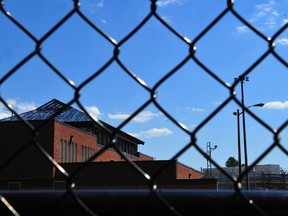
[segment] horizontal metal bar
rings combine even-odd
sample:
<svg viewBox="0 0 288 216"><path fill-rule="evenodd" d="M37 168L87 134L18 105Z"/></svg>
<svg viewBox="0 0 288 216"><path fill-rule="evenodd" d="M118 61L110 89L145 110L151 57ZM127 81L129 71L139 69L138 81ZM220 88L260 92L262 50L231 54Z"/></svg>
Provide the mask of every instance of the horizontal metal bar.
<svg viewBox="0 0 288 216"><path fill-rule="evenodd" d="M288 195L287 191L241 191L241 196L232 190L173 190L169 189L159 190L154 191L168 203L169 208L147 189L124 189L108 190L75 190L74 193L79 199L97 215L153 215L157 212L167 215L175 215L171 210L171 206L183 215L191 215L197 212L197 215L241 215L251 213L256 213L253 215L266 215L264 214L257 214L257 208L269 215L287 215L288 209ZM16 210L21 215L31 214L52 215L57 213L63 215L78 215L83 213L83 209L70 194L63 190L54 191L42 190L35 191L2 191L0 192ZM0 210L2 211L3 205Z"/></svg>

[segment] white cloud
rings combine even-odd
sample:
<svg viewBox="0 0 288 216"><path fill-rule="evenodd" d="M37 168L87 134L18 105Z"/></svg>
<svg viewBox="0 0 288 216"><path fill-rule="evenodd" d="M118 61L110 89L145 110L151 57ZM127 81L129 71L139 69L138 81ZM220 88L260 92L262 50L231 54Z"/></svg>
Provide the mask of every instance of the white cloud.
<svg viewBox="0 0 288 216"><path fill-rule="evenodd" d="M249 30L249 28L248 27L244 25L245 26L237 26L236 29L236 33L239 34L247 33Z"/></svg>
<svg viewBox="0 0 288 216"><path fill-rule="evenodd" d="M284 25L288 23L288 19L283 19L282 21L282 25Z"/></svg>
<svg viewBox="0 0 288 216"><path fill-rule="evenodd" d="M106 20L102 19L100 19L100 22L104 24L106 24Z"/></svg>
<svg viewBox="0 0 288 216"><path fill-rule="evenodd" d="M129 118L130 114L108 114L108 118L116 120L120 120Z"/></svg>
<svg viewBox="0 0 288 216"><path fill-rule="evenodd" d="M278 38L276 42L282 45L288 45L288 38L279 38L279 40Z"/></svg>
<svg viewBox="0 0 288 216"><path fill-rule="evenodd" d="M98 2L94 1L85 1L87 2L83 3L83 6L81 3L81 8L85 9L88 12L92 14L97 13L97 11L100 7L100 9L104 7L104 0L99 0Z"/></svg>
<svg viewBox="0 0 288 216"><path fill-rule="evenodd" d="M17 105L14 107L19 113L21 113L29 111L36 109L36 107L34 103L35 102L24 102L22 103L15 104Z"/></svg>
<svg viewBox="0 0 288 216"><path fill-rule="evenodd" d="M181 5L183 4L183 0L159 0L158 2L157 0L157 5L160 7L169 6L167 5L172 5L176 4Z"/></svg>
<svg viewBox="0 0 288 216"><path fill-rule="evenodd" d="M278 16L279 15L277 11L274 7L276 4L274 0L270 0L268 3L258 4L254 7L257 9L257 13L255 13L254 17L261 17L265 16L269 14L271 14L275 16Z"/></svg>
<svg viewBox="0 0 288 216"><path fill-rule="evenodd" d="M161 16L161 17L165 22L170 23L171 23L171 16Z"/></svg>
<svg viewBox="0 0 288 216"><path fill-rule="evenodd" d="M6 118L11 116L13 114L11 112L6 109L4 109L4 107L1 103L0 105L0 119Z"/></svg>
<svg viewBox="0 0 288 216"><path fill-rule="evenodd" d="M262 107L269 109L288 109L288 101L283 102L277 101L272 101L274 102L270 102L264 103L266 104Z"/></svg>
<svg viewBox="0 0 288 216"><path fill-rule="evenodd" d="M86 110L92 118L97 119L98 119L100 115L102 115L99 109L95 106L89 106L91 107L86 106L85 108Z"/></svg>
<svg viewBox="0 0 288 216"><path fill-rule="evenodd" d="M277 26L277 22L275 18L274 17L271 17L267 18L267 19L264 23L266 26L273 27Z"/></svg>
<svg viewBox="0 0 288 216"><path fill-rule="evenodd" d="M15 99L10 99L6 100L7 104L11 107L16 111L19 113L22 113L36 109L36 106L34 102L20 102Z"/></svg>
<svg viewBox="0 0 288 216"><path fill-rule="evenodd" d="M36 106L34 102L20 102L15 99L8 99L7 98L6 103L18 113L22 113L36 109ZM7 109L4 105L5 104L0 103L0 119L8 117L10 117L12 113L11 112L11 111Z"/></svg>
<svg viewBox="0 0 288 216"><path fill-rule="evenodd" d="M262 20L264 20L264 24L269 27L272 28L276 26L277 26L277 22L276 18L279 17L279 14L276 8L277 4L274 0L271 0L267 3L261 4L257 4L255 7L256 11L253 15L251 19L248 21L252 22L256 22Z"/></svg>
<svg viewBox="0 0 288 216"><path fill-rule="evenodd" d="M186 110L194 112L203 112L206 110L196 107L186 107Z"/></svg>
<svg viewBox="0 0 288 216"><path fill-rule="evenodd" d="M137 116L135 116L132 120L136 122L143 123L149 121L154 117L161 115L160 113L154 113L150 111L142 111L144 112L140 112ZM118 120L126 119L130 117L132 115L130 114L118 113L120 114L108 114L108 118Z"/></svg>
<svg viewBox="0 0 288 216"><path fill-rule="evenodd" d="M204 112L204 109L198 108L192 108L191 111L194 112Z"/></svg>
<svg viewBox="0 0 288 216"><path fill-rule="evenodd" d="M97 4L97 6L102 8L103 6L104 8L104 0L100 0Z"/></svg>
<svg viewBox="0 0 288 216"><path fill-rule="evenodd" d="M153 128L151 129L150 129L146 131L141 132L137 134L130 134L132 135L139 138L148 138L146 139L158 137L168 136L172 134L173 134L173 132L167 128Z"/></svg>

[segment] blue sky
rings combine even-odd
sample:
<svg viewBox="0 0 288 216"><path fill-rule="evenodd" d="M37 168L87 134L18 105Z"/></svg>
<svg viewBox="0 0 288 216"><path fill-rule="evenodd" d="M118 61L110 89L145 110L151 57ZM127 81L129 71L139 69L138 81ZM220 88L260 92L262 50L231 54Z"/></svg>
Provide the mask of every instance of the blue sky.
<svg viewBox="0 0 288 216"><path fill-rule="evenodd" d="M112 58L114 49L113 44L95 31L75 13L56 31L43 41L41 53L50 62L69 80L73 81L77 87ZM197 48L195 56L211 71L226 83L232 85L235 78L245 71L268 50L268 44L235 17L230 11L202 37L194 44ZM192 131L223 102L229 97L230 92L191 59L157 89L157 102L172 116ZM120 47L119 59L128 69L151 88L165 75L189 55L189 47L187 43L176 36L159 22L155 17L151 17L143 27ZM116 127L147 101L151 94L127 75L117 63L113 62L106 70L81 89L80 101L92 115ZM36 55L35 55L0 85L1 97L20 113L33 109L55 98L63 102L69 102L74 96L74 89L66 83ZM278 129L288 118L288 102L287 95L288 79L287 68L270 54L248 75L250 81L244 83L245 102L246 106L261 103L266 103L262 108L251 107L251 111L273 128ZM159 159L169 159L191 141L186 133L169 120L155 105L151 104L122 129L144 141L145 145L140 147L140 151ZM150 1L133 1L99 0L81 0L80 10L91 22L112 39L118 43L134 29L150 12ZM169 25L189 41L193 41L226 7L227 1L175 0L158 1L157 14ZM67 14L73 9L73 0L18 0L4 2L4 8L36 38L40 39ZM197 133L197 143L205 152L207 142L218 146L211 155L222 167L230 156L238 158L237 147L237 129L236 118L232 113L241 108L232 101ZM235 11L267 37L271 37L284 25L288 22L288 1L264 0L236 0L233 7ZM1 47L0 52L0 79L27 56L35 50L35 42L1 13L0 18ZM273 136L269 131L246 114L246 127L249 163L254 160L273 143ZM206 160L192 147L179 157L179 161L196 169L206 168ZM288 64L288 29L275 38L275 51ZM288 169L288 157L279 150L275 148L260 164L280 164L282 168ZM288 149L288 133L286 128L281 134L281 144ZM12 113L0 104L0 118L9 117ZM240 85L236 86L237 98L241 98ZM242 151L242 163L244 158Z"/></svg>

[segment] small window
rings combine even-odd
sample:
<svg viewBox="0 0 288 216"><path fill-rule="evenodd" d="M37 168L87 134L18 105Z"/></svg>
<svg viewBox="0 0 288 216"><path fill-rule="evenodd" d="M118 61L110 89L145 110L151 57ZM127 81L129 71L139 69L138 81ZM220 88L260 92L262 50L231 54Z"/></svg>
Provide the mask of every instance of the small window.
<svg viewBox="0 0 288 216"><path fill-rule="evenodd" d="M69 141L67 144L67 161L65 162L71 162L71 144Z"/></svg>
<svg viewBox="0 0 288 216"><path fill-rule="evenodd" d="M84 156L85 155L84 152L84 146L82 144L81 148L82 160L83 163L85 161Z"/></svg>
<svg viewBox="0 0 288 216"><path fill-rule="evenodd" d="M67 140L64 140L64 144L63 153L63 162L67 162Z"/></svg>
<svg viewBox="0 0 288 216"><path fill-rule="evenodd" d="M59 162L62 163L63 161L63 139L60 139L60 155Z"/></svg>

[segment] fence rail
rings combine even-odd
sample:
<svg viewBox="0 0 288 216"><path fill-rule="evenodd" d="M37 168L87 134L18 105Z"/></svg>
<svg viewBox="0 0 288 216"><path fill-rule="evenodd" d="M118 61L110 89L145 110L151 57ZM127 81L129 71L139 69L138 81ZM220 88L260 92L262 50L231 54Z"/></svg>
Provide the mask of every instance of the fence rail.
<svg viewBox="0 0 288 216"><path fill-rule="evenodd" d="M285 215L288 209L287 202L288 197L286 191L245 191L241 192L241 196L236 195L234 190L223 190L219 191L211 190L162 190L156 191L127 189L129 190L116 190L86 190L74 191L74 195L81 199L89 209L83 209L76 205L73 197L64 191L32 191L12 192L3 191L1 194L9 199L11 204L24 215L29 215L33 212L41 213L41 215L85 215L85 211L90 211L97 212L98 215L141 215L153 215L161 213L167 215L241 215L249 213L255 215ZM175 208L168 207L162 202L160 202L157 196L161 196L167 203L172 203Z"/></svg>

